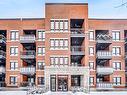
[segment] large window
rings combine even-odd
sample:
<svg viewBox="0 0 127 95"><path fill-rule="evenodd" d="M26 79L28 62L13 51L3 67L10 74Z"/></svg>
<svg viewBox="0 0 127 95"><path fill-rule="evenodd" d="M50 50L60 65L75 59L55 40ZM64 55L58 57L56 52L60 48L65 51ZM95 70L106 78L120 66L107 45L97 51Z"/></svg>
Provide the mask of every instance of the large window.
<svg viewBox="0 0 127 95"><path fill-rule="evenodd" d="M17 70L18 68L18 62L10 62L10 70Z"/></svg>
<svg viewBox="0 0 127 95"><path fill-rule="evenodd" d="M51 28L51 32L67 32L68 30L68 20L65 20L59 19L57 20L51 20L50 22Z"/></svg>
<svg viewBox="0 0 127 95"><path fill-rule="evenodd" d="M14 47L16 46L12 47L14 46L10 47L10 55L13 56L17 56L18 54L18 47Z"/></svg>
<svg viewBox="0 0 127 95"><path fill-rule="evenodd" d="M81 83L80 76L78 75L72 75L71 78L71 86L80 86L81 85L80 81Z"/></svg>
<svg viewBox="0 0 127 95"><path fill-rule="evenodd" d="M113 84L117 86L117 85L121 85L121 77L114 77L113 80Z"/></svg>
<svg viewBox="0 0 127 95"><path fill-rule="evenodd" d="M45 54L45 47L38 47L38 56L44 56Z"/></svg>
<svg viewBox="0 0 127 95"><path fill-rule="evenodd" d="M120 31L112 31L112 37L113 41L119 41L120 39Z"/></svg>
<svg viewBox="0 0 127 95"><path fill-rule="evenodd" d="M10 40L14 41L17 40L18 40L19 36L19 32L14 30L10 32Z"/></svg>
<svg viewBox="0 0 127 95"><path fill-rule="evenodd" d="M38 77L38 85L44 85L44 77Z"/></svg>
<svg viewBox="0 0 127 95"><path fill-rule="evenodd" d="M10 84L12 85L16 85L17 83L17 77L15 76L10 76Z"/></svg>
<svg viewBox="0 0 127 95"><path fill-rule="evenodd" d="M89 54L90 56L94 55L94 47L89 47Z"/></svg>
<svg viewBox="0 0 127 95"><path fill-rule="evenodd" d="M53 65L68 65L69 62L68 57L50 57L50 64Z"/></svg>
<svg viewBox="0 0 127 95"><path fill-rule="evenodd" d="M121 53L121 48L119 47L113 47L112 50L112 55L115 56L119 56Z"/></svg>
<svg viewBox="0 0 127 95"><path fill-rule="evenodd" d="M40 61L39 63L38 61L38 70L44 70L45 63Z"/></svg>
<svg viewBox="0 0 127 95"><path fill-rule="evenodd" d="M43 41L45 41L45 31L38 31L38 40Z"/></svg>
<svg viewBox="0 0 127 95"><path fill-rule="evenodd" d="M50 49L68 49L68 39L50 39Z"/></svg>
<svg viewBox="0 0 127 95"><path fill-rule="evenodd" d="M113 62L113 68L116 70L121 70L121 62Z"/></svg>

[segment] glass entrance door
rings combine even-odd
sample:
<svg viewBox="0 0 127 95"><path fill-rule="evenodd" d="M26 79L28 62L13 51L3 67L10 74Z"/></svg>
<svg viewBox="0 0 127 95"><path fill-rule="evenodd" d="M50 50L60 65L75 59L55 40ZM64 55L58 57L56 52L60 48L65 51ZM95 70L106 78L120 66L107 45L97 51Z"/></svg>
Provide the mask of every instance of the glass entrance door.
<svg viewBox="0 0 127 95"><path fill-rule="evenodd" d="M58 91L67 91L68 89L68 76L58 76L58 80L57 83L58 87L57 85Z"/></svg>

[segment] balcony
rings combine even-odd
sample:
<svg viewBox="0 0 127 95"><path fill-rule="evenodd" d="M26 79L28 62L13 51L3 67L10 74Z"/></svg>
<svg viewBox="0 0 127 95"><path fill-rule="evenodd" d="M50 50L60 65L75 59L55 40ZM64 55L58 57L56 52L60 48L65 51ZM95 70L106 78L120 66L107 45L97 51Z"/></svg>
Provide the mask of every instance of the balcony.
<svg viewBox="0 0 127 95"><path fill-rule="evenodd" d="M5 36L1 35L0 36L0 42L1 44L5 44L6 43L6 39Z"/></svg>
<svg viewBox="0 0 127 95"><path fill-rule="evenodd" d="M71 37L85 37L84 29L80 28L72 28L71 31Z"/></svg>
<svg viewBox="0 0 127 95"><path fill-rule="evenodd" d="M20 42L23 43L35 43L35 35L23 35L25 36L20 36Z"/></svg>
<svg viewBox="0 0 127 95"><path fill-rule="evenodd" d="M97 73L100 75L108 75L113 74L114 70L112 67L97 67Z"/></svg>
<svg viewBox="0 0 127 95"><path fill-rule="evenodd" d="M0 50L0 59L5 59L6 57L6 53L4 51Z"/></svg>
<svg viewBox="0 0 127 95"><path fill-rule="evenodd" d="M111 59L112 57L112 52L106 51L98 51L97 54L97 58L100 59Z"/></svg>
<svg viewBox="0 0 127 95"><path fill-rule="evenodd" d="M33 50L27 50L29 51L24 51L20 53L21 55L21 59L35 59L36 55L35 51Z"/></svg>
<svg viewBox="0 0 127 95"><path fill-rule="evenodd" d="M20 69L20 73L26 75L34 75L35 73L35 67L23 67L21 68Z"/></svg>
<svg viewBox="0 0 127 95"><path fill-rule="evenodd" d="M96 41L98 42L96 43L103 44L111 44L112 42L112 37L108 35L104 34L106 35L101 34L99 35L97 35Z"/></svg>
<svg viewBox="0 0 127 95"><path fill-rule="evenodd" d="M5 67L0 67L0 74L5 74Z"/></svg>
<svg viewBox="0 0 127 95"><path fill-rule="evenodd" d="M113 90L113 84L111 83L105 82L101 82L103 83L97 83L96 85L96 89L99 90Z"/></svg>
<svg viewBox="0 0 127 95"><path fill-rule="evenodd" d="M20 86L23 87L34 86L36 84L34 82L22 81L24 82L20 83Z"/></svg>
<svg viewBox="0 0 127 95"><path fill-rule="evenodd" d="M71 55L85 55L84 47L82 46L72 46L71 49Z"/></svg>

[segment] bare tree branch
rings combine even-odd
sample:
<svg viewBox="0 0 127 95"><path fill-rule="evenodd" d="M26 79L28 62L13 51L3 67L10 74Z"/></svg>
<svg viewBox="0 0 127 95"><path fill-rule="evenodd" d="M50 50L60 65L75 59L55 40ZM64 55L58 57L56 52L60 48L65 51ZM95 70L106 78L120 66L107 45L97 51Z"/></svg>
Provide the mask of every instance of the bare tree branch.
<svg viewBox="0 0 127 95"><path fill-rule="evenodd" d="M116 8L123 7L121 6L126 6L127 8L127 2L123 2L123 0L122 0L122 4L118 6L114 7Z"/></svg>

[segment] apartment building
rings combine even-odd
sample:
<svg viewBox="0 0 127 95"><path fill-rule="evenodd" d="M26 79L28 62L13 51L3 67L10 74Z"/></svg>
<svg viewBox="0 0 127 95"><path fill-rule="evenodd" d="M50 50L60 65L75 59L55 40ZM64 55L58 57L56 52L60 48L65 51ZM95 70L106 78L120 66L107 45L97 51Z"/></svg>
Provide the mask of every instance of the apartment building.
<svg viewBox="0 0 127 95"><path fill-rule="evenodd" d="M0 72L0 86L3 87L15 87L15 88L31 86L45 86L48 90L55 91L66 91L74 89L83 89L88 90L89 86L94 89L101 90L113 90L119 88L125 88L127 80L126 71L126 52L127 44L126 46L127 28L127 19L92 19L88 18L88 3L46 3L45 10L45 18L34 18L12 19L0 19Z"/></svg>

